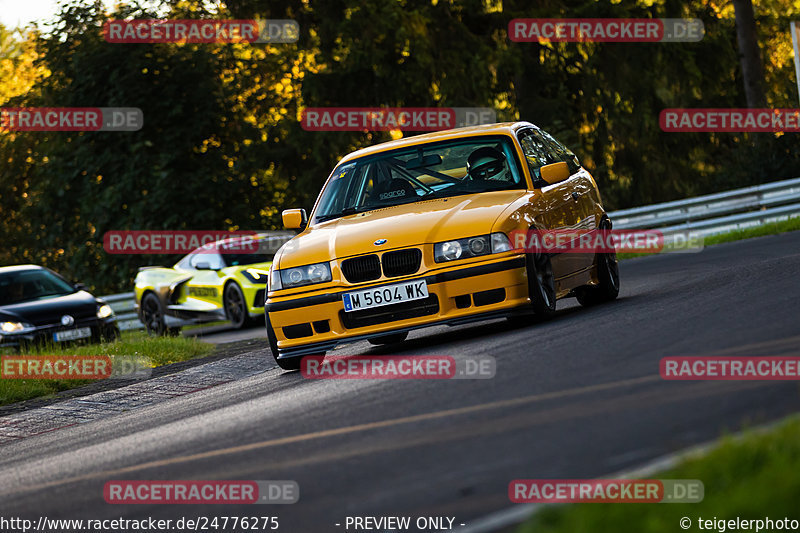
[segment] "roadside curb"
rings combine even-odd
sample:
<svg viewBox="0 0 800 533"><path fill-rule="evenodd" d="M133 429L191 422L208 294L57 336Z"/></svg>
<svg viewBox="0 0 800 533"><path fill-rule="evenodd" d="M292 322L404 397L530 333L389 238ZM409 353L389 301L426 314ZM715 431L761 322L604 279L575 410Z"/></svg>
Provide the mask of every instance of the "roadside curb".
<svg viewBox="0 0 800 533"><path fill-rule="evenodd" d="M101 380L78 387L47 395L0 406L0 421L5 416L55 404L68 400L116 389L183 371L201 365L231 357L254 350L264 349L265 344L258 339L252 339L244 341L237 341L218 345L214 353L206 356L159 366L152 369L152 375L144 380L111 379Z"/></svg>
<svg viewBox="0 0 800 533"><path fill-rule="evenodd" d="M260 349L255 349L246 342L237 343L221 353L194 360L175 363L156 368L153 376L145 380L108 380L73 389L51 396L10 405L0 409L0 445L71 426L113 416L117 414L144 407L265 372L277 368L264 344L256 341Z"/></svg>

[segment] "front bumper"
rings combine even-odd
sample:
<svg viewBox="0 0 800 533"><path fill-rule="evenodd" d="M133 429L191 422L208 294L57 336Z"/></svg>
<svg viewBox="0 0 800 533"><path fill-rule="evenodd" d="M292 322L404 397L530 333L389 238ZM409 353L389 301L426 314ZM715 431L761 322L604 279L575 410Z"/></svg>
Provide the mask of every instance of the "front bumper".
<svg viewBox="0 0 800 533"><path fill-rule="evenodd" d="M525 255L512 253L465 265L441 268L424 274L387 279L338 290L326 290L297 297L273 297L266 302L265 307L278 344L278 355L280 359L325 352L342 343L361 340L385 334L407 331L440 324L455 325L526 312L529 303ZM420 279L426 279L429 298L353 312L345 312L342 297L345 292Z"/></svg>

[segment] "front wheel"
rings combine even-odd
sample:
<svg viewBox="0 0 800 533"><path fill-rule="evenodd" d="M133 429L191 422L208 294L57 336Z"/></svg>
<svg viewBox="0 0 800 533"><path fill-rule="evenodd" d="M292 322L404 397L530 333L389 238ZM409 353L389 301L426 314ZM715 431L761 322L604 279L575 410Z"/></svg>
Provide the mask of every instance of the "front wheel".
<svg viewBox="0 0 800 533"><path fill-rule="evenodd" d="M583 287L579 290L576 290L576 296L579 303L584 306L590 306L614 300L618 297L620 286L620 279L618 261L615 251L607 253L601 253L597 254L597 269L598 285L590 287ZM601 229L610 230L610 224L606 225L601 225Z"/></svg>
<svg viewBox="0 0 800 533"><path fill-rule="evenodd" d="M550 258L547 254L541 253L531 253L526 256L528 283L530 301L537 318L542 319L549 319L555 314L556 306L556 296L554 276Z"/></svg>
<svg viewBox="0 0 800 533"><path fill-rule="evenodd" d="M153 292L148 292L144 297L141 304L141 315L140 319L144 325L147 332L152 335L160 336L165 334L167 330L165 322L163 309L159 299Z"/></svg>
<svg viewBox="0 0 800 533"><path fill-rule="evenodd" d="M277 338L274 332L268 313L265 313L265 321L268 344L273 357L277 365L282 369L288 371L300 370L304 356L293 357L286 359L279 359L278 357L279 353L277 343ZM316 355L324 355L324 352Z"/></svg>

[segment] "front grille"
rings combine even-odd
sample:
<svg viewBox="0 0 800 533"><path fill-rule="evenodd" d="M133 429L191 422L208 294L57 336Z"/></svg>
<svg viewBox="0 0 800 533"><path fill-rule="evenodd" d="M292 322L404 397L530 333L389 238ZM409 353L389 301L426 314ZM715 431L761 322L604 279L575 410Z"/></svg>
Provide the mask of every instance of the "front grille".
<svg viewBox="0 0 800 533"><path fill-rule="evenodd" d="M349 283L358 283L377 279L381 277L380 262L377 255L371 254L372 255L361 256L344 260L342 263L342 272Z"/></svg>
<svg viewBox="0 0 800 533"><path fill-rule="evenodd" d="M400 250L383 253L381 260L384 275L388 277L394 277L414 274L419 270L421 262L421 251L415 247L411 249Z"/></svg>
<svg viewBox="0 0 800 533"><path fill-rule="evenodd" d="M430 294L428 298L399 303L375 308L350 312L340 311L340 318L345 328L352 329L401 320L435 314L439 311L439 302L436 294Z"/></svg>

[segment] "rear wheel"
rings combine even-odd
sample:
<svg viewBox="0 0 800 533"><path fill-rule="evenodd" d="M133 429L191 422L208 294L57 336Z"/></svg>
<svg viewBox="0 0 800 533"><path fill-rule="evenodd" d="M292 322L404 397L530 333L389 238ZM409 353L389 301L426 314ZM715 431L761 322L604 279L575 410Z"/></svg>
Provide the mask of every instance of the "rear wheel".
<svg viewBox="0 0 800 533"><path fill-rule="evenodd" d="M369 343L377 346L384 345L396 344L405 341L408 336L408 332L404 332L400 333L396 333L384 335L379 336L367 339Z"/></svg>
<svg viewBox="0 0 800 533"><path fill-rule="evenodd" d="M223 303L226 316L234 328L239 329L244 327L250 324L250 320L244 295L241 289L237 284L232 282L225 286L223 297Z"/></svg>

